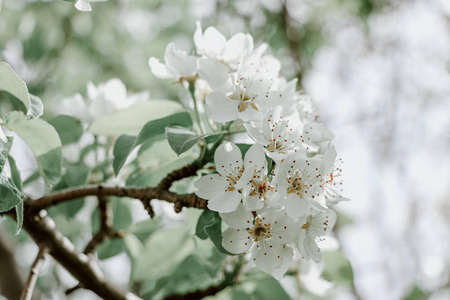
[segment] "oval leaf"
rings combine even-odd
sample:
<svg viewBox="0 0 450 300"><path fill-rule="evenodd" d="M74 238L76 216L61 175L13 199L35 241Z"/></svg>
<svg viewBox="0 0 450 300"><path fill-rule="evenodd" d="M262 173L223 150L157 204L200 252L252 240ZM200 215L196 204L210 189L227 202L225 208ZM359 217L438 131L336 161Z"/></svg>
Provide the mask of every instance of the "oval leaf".
<svg viewBox="0 0 450 300"><path fill-rule="evenodd" d="M9 129L15 132L28 144L36 158L41 176L44 178L47 184L54 184L60 179L61 175L62 155L61 142L57 132L50 124L40 119L34 119L28 120L26 116L21 112L13 111L6 116L4 120L4 125Z"/></svg>
<svg viewBox="0 0 450 300"><path fill-rule="evenodd" d="M9 64L2 62L0 64L0 91L5 91L11 94L21 101L24 106L26 112L30 109L30 99L27 87L25 83L12 69Z"/></svg>

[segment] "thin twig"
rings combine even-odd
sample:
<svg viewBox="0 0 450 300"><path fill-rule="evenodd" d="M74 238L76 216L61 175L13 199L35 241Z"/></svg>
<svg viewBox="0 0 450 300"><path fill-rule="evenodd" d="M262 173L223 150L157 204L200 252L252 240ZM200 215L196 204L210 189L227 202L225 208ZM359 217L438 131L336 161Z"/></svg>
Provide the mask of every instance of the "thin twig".
<svg viewBox="0 0 450 300"><path fill-rule="evenodd" d="M101 243L107 239L112 238L120 238L124 236L123 231L115 231L113 227L112 220L112 213L111 208L107 200L107 197L103 195L99 195L98 198L99 202L100 224L100 229L93 237L86 247L83 253L87 255L93 254L97 248Z"/></svg>
<svg viewBox="0 0 450 300"><path fill-rule="evenodd" d="M39 272L44 262L46 253L48 252L48 248L44 246L40 247L39 251L33 264L26 282L25 287L22 293L21 300L31 300L36 282L39 274Z"/></svg>

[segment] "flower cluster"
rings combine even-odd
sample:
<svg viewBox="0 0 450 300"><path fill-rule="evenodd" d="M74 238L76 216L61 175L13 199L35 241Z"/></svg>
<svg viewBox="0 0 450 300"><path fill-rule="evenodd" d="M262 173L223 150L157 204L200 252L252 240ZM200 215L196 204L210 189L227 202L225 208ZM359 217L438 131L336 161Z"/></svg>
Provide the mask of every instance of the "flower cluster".
<svg viewBox="0 0 450 300"><path fill-rule="evenodd" d="M171 44L167 47L164 64L154 58L150 58L150 66L154 74L161 79L170 79L182 82L202 80L209 87L205 98L207 117L218 123L230 124L237 120L242 124L248 137L255 142L244 155L236 144L226 141L216 149L214 159L217 172L200 178L195 184L198 196L208 200L208 209L219 212L224 222L230 227L223 233L223 247L231 253L247 253L257 267L277 278L281 278L292 262L294 255L298 253L305 259L318 262L322 259L317 242L334 226L337 215L329 208L344 199L340 195L342 182L341 178L340 160L336 160L336 152L332 142L333 136L323 123L318 123L311 99L296 89L296 80L288 81L279 73L281 64L277 59L266 53L267 45L255 47L251 35L238 33L228 40L214 28L210 27L203 32L199 24L193 38L198 56L190 56Z"/></svg>

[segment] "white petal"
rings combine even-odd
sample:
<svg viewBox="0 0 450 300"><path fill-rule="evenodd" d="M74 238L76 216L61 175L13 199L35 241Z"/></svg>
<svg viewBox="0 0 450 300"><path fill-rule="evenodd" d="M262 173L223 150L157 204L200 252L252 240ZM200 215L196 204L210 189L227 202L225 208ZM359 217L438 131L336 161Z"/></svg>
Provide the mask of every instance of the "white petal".
<svg viewBox="0 0 450 300"><path fill-rule="evenodd" d="M227 183L225 179L218 174L210 174L212 175L208 175L204 176L198 180L194 183L194 186L199 189L199 190L195 192L196 195L200 197L205 199L209 199L213 197L219 192L217 191L224 191L227 185Z"/></svg>
<svg viewBox="0 0 450 300"><path fill-rule="evenodd" d="M286 244L293 241L297 238L300 231L301 225L299 221L295 221L287 215L283 215L276 219L276 223L272 225L273 231L273 235L276 240L282 244Z"/></svg>
<svg viewBox="0 0 450 300"><path fill-rule="evenodd" d="M131 104L127 102L127 92L125 84L119 79L117 78L113 78L106 82L104 86L104 97L114 105L116 109L123 109L129 106Z"/></svg>
<svg viewBox="0 0 450 300"><path fill-rule="evenodd" d="M232 253L237 254L244 252L252 245L252 241L246 229L242 229L228 228L223 233L222 246L228 251Z"/></svg>
<svg viewBox="0 0 450 300"><path fill-rule="evenodd" d="M265 169L267 175L267 162L266 158L265 153L261 145L256 144L252 146L251 146L247 152L245 156L244 163L244 167L247 167L246 168L251 165L255 165L257 170Z"/></svg>
<svg viewBox="0 0 450 300"><path fill-rule="evenodd" d="M205 52L206 52L214 56L217 56L221 54L222 50L225 45L226 41L226 39L217 29L213 27L208 27L205 31L203 35L203 45Z"/></svg>
<svg viewBox="0 0 450 300"><path fill-rule="evenodd" d="M252 165L246 168L245 169L241 177L237 183L235 185L236 189L241 189L249 185L253 175L255 173L256 167L255 165Z"/></svg>
<svg viewBox="0 0 450 300"><path fill-rule="evenodd" d="M206 102L208 109L209 114L210 114L212 119L217 122L224 123L231 121L236 120L238 116L238 102L232 100L223 93L221 92L216 91L209 93L206 97Z"/></svg>
<svg viewBox="0 0 450 300"><path fill-rule="evenodd" d="M229 142L225 142L216 149L214 159L215 157L216 170L222 175L226 177L234 173L238 170L242 168L243 161L242 160L242 155L240 149L233 143Z"/></svg>
<svg viewBox="0 0 450 300"><path fill-rule="evenodd" d="M242 204L239 204L238 208L233 212L229 213L220 213L220 215L223 221L231 227L236 229L245 228L249 227L253 225L253 216L251 212L246 210Z"/></svg>
<svg viewBox="0 0 450 300"><path fill-rule="evenodd" d="M253 39L250 35L241 33L236 33L233 37L229 39L225 46L223 50L223 60L230 62L236 63L240 61L246 54L253 50Z"/></svg>
<svg viewBox="0 0 450 300"><path fill-rule="evenodd" d="M168 79L177 80L177 75L173 68L161 63L157 58L151 57L149 60L149 65L153 74L158 78L163 80Z"/></svg>
<svg viewBox="0 0 450 300"><path fill-rule="evenodd" d="M285 198L283 202L287 215L291 217L292 218L298 218L305 215L309 214L310 210L309 202L295 194L290 194L285 197Z"/></svg>
<svg viewBox="0 0 450 300"><path fill-rule="evenodd" d="M179 77L187 77L195 75L197 70L197 59L192 56L188 56L184 51L175 49L175 44L171 43L166 47L165 58L165 62L171 67L178 72Z"/></svg>
<svg viewBox="0 0 450 300"><path fill-rule="evenodd" d="M263 146L267 146L269 143L268 139L265 138L261 132L255 125L246 123L244 125L246 129L247 133L251 139Z"/></svg>
<svg viewBox="0 0 450 300"><path fill-rule="evenodd" d="M271 240L264 240L257 243L257 245L252 248L252 257L253 261L258 268L267 273L271 273L277 268L281 266L282 260L282 249L283 249L281 245Z"/></svg>
<svg viewBox="0 0 450 300"><path fill-rule="evenodd" d="M282 264L272 272L272 276L277 280L281 280L284 275L287 271L291 265L292 261L293 261L294 253L293 249L290 247L285 247L282 252Z"/></svg>
<svg viewBox="0 0 450 300"><path fill-rule="evenodd" d="M241 194L236 190L227 192L223 191L218 191L218 193L208 201L208 208L211 210L216 211L220 213L227 213L235 211L240 203L242 198L242 194Z"/></svg>
<svg viewBox="0 0 450 300"><path fill-rule="evenodd" d="M243 197L243 202L246 209L246 210L251 211L256 211L262 209L264 205L264 201L260 199L259 195L253 195L255 196L251 196Z"/></svg>
<svg viewBox="0 0 450 300"><path fill-rule="evenodd" d="M74 5L77 10L82 11L92 11L92 8L90 4L87 0L78 0Z"/></svg>
<svg viewBox="0 0 450 300"><path fill-rule="evenodd" d="M225 65L212 59L199 59L199 68L198 73L201 79L205 80L214 91L220 91L225 93L232 92L232 88L229 75L230 71Z"/></svg>

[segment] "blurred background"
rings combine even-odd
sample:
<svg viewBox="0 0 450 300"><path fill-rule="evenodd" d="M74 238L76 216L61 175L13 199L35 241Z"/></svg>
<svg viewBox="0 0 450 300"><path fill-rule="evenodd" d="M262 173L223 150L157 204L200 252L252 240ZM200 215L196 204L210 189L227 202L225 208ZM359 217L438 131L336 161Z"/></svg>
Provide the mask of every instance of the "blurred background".
<svg viewBox="0 0 450 300"><path fill-rule="evenodd" d="M387 300L450 299L450 88L450 0L240 0L231 1L195 0L187 1L165 0L113 0L92 4L93 12L77 12L72 3L56 1L4 0L0 16L0 60L8 62L29 87L30 92L40 97L47 107L45 118L52 118L52 109L62 98L86 91L86 82L91 81L96 84L118 76L132 92L149 91L152 99L173 99L179 96L180 88L153 76L148 66L149 57L163 58L166 45L173 40L178 47L190 52L194 49L192 39L196 21L202 21L203 28L215 26L228 37L237 32L248 32L254 36L256 44L269 43L272 52L283 64L282 73L289 78L299 77L301 88L315 100L321 123L325 122L334 134L338 155L344 159L345 196L353 201L338 204L339 220L335 232L343 251L353 267L353 278L348 288L329 296L304 299L348 299ZM24 246L18 250L18 258L29 250ZM30 261L21 261L22 266L30 265Z"/></svg>

